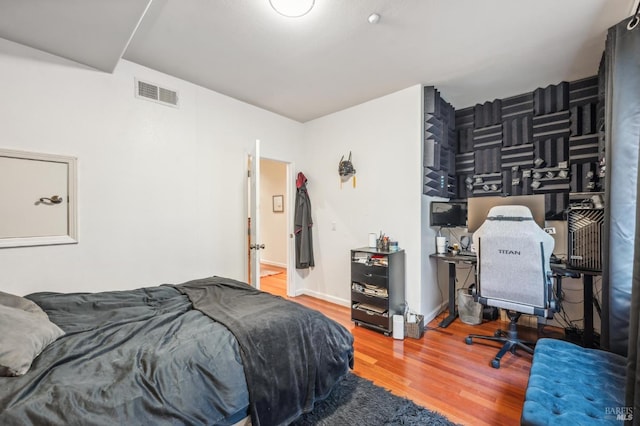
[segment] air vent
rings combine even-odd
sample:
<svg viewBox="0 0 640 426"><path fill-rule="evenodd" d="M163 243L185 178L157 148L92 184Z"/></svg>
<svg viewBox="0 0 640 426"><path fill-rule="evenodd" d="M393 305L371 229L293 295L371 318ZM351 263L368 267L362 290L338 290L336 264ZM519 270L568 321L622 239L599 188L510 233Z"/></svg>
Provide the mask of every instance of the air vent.
<svg viewBox="0 0 640 426"><path fill-rule="evenodd" d="M136 97L160 103L166 105L174 107L178 107L178 92L165 88L164 88L152 83L142 81L135 79L136 89Z"/></svg>

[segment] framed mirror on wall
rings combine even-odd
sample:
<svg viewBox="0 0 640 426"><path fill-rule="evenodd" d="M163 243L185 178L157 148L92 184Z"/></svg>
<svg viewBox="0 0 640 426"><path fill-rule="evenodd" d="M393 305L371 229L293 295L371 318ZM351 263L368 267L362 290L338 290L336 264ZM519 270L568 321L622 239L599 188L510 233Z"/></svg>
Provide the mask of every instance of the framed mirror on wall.
<svg viewBox="0 0 640 426"><path fill-rule="evenodd" d="M78 242L77 231L77 161L76 157L0 149L0 226L0 248L65 244L73 244Z"/></svg>

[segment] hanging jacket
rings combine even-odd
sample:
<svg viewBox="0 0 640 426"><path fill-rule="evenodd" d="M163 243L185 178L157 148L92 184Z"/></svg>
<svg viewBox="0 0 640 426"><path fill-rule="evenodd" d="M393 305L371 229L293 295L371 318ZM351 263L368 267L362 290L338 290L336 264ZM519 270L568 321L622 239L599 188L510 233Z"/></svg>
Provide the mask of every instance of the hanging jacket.
<svg viewBox="0 0 640 426"><path fill-rule="evenodd" d="M297 188L294 219L294 228L296 256L296 269L305 269L315 266L313 253L312 238L312 230L311 205L306 186L307 180L303 173L298 173L298 177L296 183Z"/></svg>

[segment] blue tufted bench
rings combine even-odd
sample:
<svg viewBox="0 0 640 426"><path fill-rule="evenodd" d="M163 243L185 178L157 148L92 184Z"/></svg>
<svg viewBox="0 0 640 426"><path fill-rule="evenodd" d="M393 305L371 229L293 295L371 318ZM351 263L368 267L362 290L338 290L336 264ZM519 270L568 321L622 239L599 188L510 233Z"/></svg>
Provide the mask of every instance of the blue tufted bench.
<svg viewBox="0 0 640 426"><path fill-rule="evenodd" d="M521 421L521 425L622 425L622 421L616 419L617 410L621 410L624 405L624 395L626 368L626 358L609 352L593 349L586 349L574 344L559 340L545 338L538 341L535 348L525 399Z"/></svg>

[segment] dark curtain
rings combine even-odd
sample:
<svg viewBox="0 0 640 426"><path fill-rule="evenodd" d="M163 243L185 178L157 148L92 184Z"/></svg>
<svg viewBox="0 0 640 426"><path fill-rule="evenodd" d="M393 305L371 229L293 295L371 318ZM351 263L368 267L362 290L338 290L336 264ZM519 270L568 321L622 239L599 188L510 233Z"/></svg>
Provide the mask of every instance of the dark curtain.
<svg viewBox="0 0 640 426"><path fill-rule="evenodd" d="M617 48L625 58L624 65L627 69L623 77L627 78L628 86L621 88L628 92L624 95L628 102L619 106L624 108L621 124L623 128L619 135L627 139L629 144L635 147L636 158L640 158L640 4L635 17L616 26L617 40ZM625 407L633 407L633 425L640 425L640 378L638 368L638 364L640 360L640 230L640 205L636 201L635 218L635 232L633 256L633 270L629 327L629 336L627 360L627 379L625 397ZM640 170L638 170L635 192L636 198L640 192ZM634 151L630 150L630 154Z"/></svg>
<svg viewBox="0 0 640 426"><path fill-rule="evenodd" d="M640 352L640 227L636 226L640 217L640 207L637 202L640 186L638 162L640 154L640 15L636 15L609 29L605 53L606 105L606 178L605 185L606 199L604 256L606 260L603 265L603 297L602 346L613 352L627 356L627 378L625 407L633 407L633 424L640 425L640 379L637 368Z"/></svg>
<svg viewBox="0 0 640 426"><path fill-rule="evenodd" d="M626 28L632 18L629 18L609 29L605 53L606 105L605 111L606 134L605 225L605 242L603 250L603 293L602 346L610 351L623 355L627 355L630 334L631 295L635 260L638 254L635 248L639 142L640 138L640 25L631 30Z"/></svg>

